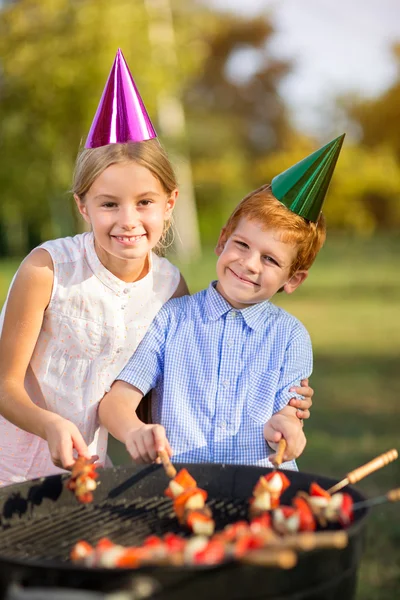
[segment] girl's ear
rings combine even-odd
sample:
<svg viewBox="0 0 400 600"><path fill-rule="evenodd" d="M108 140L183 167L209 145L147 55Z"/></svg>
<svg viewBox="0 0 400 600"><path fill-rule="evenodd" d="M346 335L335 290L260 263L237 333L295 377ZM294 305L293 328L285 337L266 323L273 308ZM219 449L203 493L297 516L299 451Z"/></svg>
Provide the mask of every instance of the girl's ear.
<svg viewBox="0 0 400 600"><path fill-rule="evenodd" d="M288 294L290 294L294 292L305 280L308 276L308 271L306 270L302 270L304 271L298 271L294 273L287 283L283 286L283 290Z"/></svg>
<svg viewBox="0 0 400 600"><path fill-rule="evenodd" d="M216 255L219 256L221 255L224 249L227 240L226 235L226 228L222 228L219 237L215 250Z"/></svg>
<svg viewBox="0 0 400 600"><path fill-rule="evenodd" d="M74 194L74 199L76 203L79 212L87 223L90 224L90 219L88 214L86 205L77 194Z"/></svg>
<svg viewBox="0 0 400 600"><path fill-rule="evenodd" d="M172 212L174 208L176 201L178 197L179 193L178 189L175 189L170 195L167 201L166 206L164 217L164 220L169 220L171 217Z"/></svg>

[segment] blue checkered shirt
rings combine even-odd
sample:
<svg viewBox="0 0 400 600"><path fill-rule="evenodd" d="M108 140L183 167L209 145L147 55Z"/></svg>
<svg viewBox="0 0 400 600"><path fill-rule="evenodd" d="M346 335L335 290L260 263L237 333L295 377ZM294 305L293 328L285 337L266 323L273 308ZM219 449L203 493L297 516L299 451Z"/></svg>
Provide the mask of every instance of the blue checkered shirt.
<svg viewBox="0 0 400 600"><path fill-rule="evenodd" d="M235 309L216 291L214 281L208 288L194 295L170 300L160 310L138 348L117 379L126 381L145 393L153 388L153 422L164 426L174 453L174 460L181 462L210 462L243 464L272 467L268 457L272 452L263 436L263 427L273 414L285 407L294 394L288 390L312 373L312 350L309 336L303 325L294 317L268 301L240 310ZM295 461L283 463L283 468L297 469Z"/></svg>

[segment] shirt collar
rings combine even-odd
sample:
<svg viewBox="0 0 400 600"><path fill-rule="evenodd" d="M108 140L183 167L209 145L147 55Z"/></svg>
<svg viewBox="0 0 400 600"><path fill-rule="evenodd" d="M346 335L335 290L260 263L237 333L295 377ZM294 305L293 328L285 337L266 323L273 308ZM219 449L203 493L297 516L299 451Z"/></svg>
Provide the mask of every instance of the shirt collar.
<svg viewBox="0 0 400 600"><path fill-rule="evenodd" d="M230 312L234 315L240 314L249 328L256 330L261 329L264 325L266 320L275 309L274 305L268 300L263 302L251 305L247 308L243 309L234 309L216 289L216 281L212 281L207 289L205 300L205 315L207 320L216 321L224 315Z"/></svg>
<svg viewBox="0 0 400 600"><path fill-rule="evenodd" d="M141 286L146 285L147 281L152 279L153 273L153 269L152 252L149 253L149 272L141 279L135 282L124 282L108 270L101 262L97 255L94 245L94 239L93 232L89 232L83 235L86 235L84 244L87 263L94 274L100 281L118 295L125 293Z"/></svg>

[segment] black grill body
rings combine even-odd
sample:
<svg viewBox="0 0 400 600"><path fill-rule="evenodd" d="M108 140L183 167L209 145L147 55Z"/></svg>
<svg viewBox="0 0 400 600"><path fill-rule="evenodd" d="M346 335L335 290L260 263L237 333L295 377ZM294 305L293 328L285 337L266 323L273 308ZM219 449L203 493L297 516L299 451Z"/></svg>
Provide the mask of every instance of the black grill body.
<svg viewBox="0 0 400 600"><path fill-rule="evenodd" d="M162 495L168 481L161 466L154 465L145 468L123 467L101 470L93 505L80 505L64 485L67 476L52 476L0 489L0 588L4 594L12 580L26 586L53 586L106 592L132 588L140 577L145 576L152 584L152 598L162 600L219 600L223 598L236 600L353 600L355 593L357 571L360 559L367 511L358 511L356 520L349 529L349 545L343 549L323 549L299 554L298 565L289 571L235 563L228 563L214 567L148 567L135 570L97 569L78 566L69 562L68 556L73 545L82 538L93 544L106 535L115 543L127 545L139 544L150 534L162 535L167 532L183 533L172 512L171 501ZM248 500L259 477L270 470L256 467L210 464L175 465L179 469L186 466L200 486L207 490L217 529L247 516ZM326 488L334 484L334 480L306 473L286 472L292 483L281 500L288 504L299 489L307 490L313 480ZM348 488L356 502L364 498L358 491Z"/></svg>

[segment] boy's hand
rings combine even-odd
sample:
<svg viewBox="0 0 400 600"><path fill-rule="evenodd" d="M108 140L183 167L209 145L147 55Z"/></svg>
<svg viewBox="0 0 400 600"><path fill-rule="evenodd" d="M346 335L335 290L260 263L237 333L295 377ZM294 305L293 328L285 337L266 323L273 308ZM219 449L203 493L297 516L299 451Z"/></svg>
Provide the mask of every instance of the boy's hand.
<svg viewBox="0 0 400 600"><path fill-rule="evenodd" d="M58 415L50 414L44 425L44 437L48 444L52 461L55 466L69 470L71 469L76 460L73 453L74 449L78 455L88 459L92 459L88 447L76 425L70 421Z"/></svg>
<svg viewBox="0 0 400 600"><path fill-rule="evenodd" d="M306 444L306 439L301 422L296 416L277 413L264 425L264 437L271 448L275 450L279 441L283 436L286 440L287 444L283 459L286 461L298 458L302 453ZM274 458L272 454L269 459Z"/></svg>
<svg viewBox="0 0 400 600"><path fill-rule="evenodd" d="M289 405L293 407L298 409L296 412L296 416L300 419L308 419L310 416L310 409L312 405L312 396L314 395L314 391L308 384L308 379L306 379L301 381L301 387L294 387L290 389L290 391L298 394L304 396L305 399L293 398L289 401Z"/></svg>
<svg viewBox="0 0 400 600"><path fill-rule="evenodd" d="M144 425L130 431L126 437L125 443L128 451L134 461L138 464L146 464L154 462L157 458L159 450L165 450L172 457L172 450L166 436L165 428L161 425L154 424Z"/></svg>

